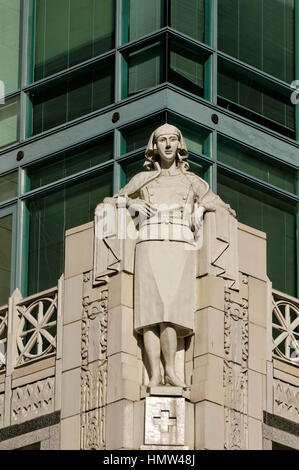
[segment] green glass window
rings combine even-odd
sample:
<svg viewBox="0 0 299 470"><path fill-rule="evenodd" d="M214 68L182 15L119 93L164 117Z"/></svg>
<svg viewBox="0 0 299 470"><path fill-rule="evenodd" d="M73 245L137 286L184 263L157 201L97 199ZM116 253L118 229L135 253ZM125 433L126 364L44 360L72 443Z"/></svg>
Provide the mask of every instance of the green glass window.
<svg viewBox="0 0 299 470"><path fill-rule="evenodd" d="M124 154L146 146L148 142L150 136L153 131L158 127L166 123L166 118L164 114L162 115L154 116L149 119L140 122L139 124L128 127L122 130L122 149L121 153Z"/></svg>
<svg viewBox="0 0 299 470"><path fill-rule="evenodd" d="M113 136L107 136L109 137L98 139L97 141L86 144L56 155L50 159L38 164L30 166L26 171L30 181L30 189L32 190L69 176L107 161L113 158ZM1 190L1 179L0 181L0 192Z"/></svg>
<svg viewBox="0 0 299 470"><path fill-rule="evenodd" d="M162 41L157 43L151 44L142 49L135 50L131 52L125 57L128 70L127 96L130 96L156 86L162 82L164 74L163 67L163 58L164 54Z"/></svg>
<svg viewBox="0 0 299 470"><path fill-rule="evenodd" d="M0 177L0 202L2 202L13 198L17 196L18 192L18 172L16 171Z"/></svg>
<svg viewBox="0 0 299 470"><path fill-rule="evenodd" d="M287 202L257 188L253 187L247 183L242 182L219 171L218 178L218 193L225 202L230 204L232 208L236 210L238 220L243 223L267 233L267 273L273 284L273 288L287 293L296 297L296 205L292 203Z"/></svg>
<svg viewBox="0 0 299 470"><path fill-rule="evenodd" d="M115 18L115 0L36 0L35 52L34 80L36 81L82 62L114 48Z"/></svg>
<svg viewBox="0 0 299 470"><path fill-rule="evenodd" d="M170 57L169 80L172 83L186 90L199 96L204 97L204 65L209 55L200 49L172 40L170 42Z"/></svg>
<svg viewBox="0 0 299 470"><path fill-rule="evenodd" d="M294 79L295 73L294 69L295 59L294 55L295 25L294 11L295 7L295 0L218 0L218 46L220 50L283 80L290 84Z"/></svg>
<svg viewBox="0 0 299 470"><path fill-rule="evenodd" d="M121 185L122 187L129 182L134 175L140 172L145 171L146 171L143 165L145 161L145 159L144 155L133 159L129 159L128 161L122 162L121 167Z"/></svg>
<svg viewBox="0 0 299 470"><path fill-rule="evenodd" d="M286 164L282 165L273 160L270 159L261 153L248 148L232 141L222 136L218 136L217 150L218 154L218 160L236 169L255 177L289 192L296 194L296 171L290 168Z"/></svg>
<svg viewBox="0 0 299 470"><path fill-rule="evenodd" d="M210 133L206 130L192 123L170 114L169 119L169 123L177 127L181 130L185 143L189 152L193 152L210 156Z"/></svg>
<svg viewBox="0 0 299 470"><path fill-rule="evenodd" d="M177 30L202 42L206 41L205 40L204 34L205 32L205 0L170 0L170 26Z"/></svg>
<svg viewBox="0 0 299 470"><path fill-rule="evenodd" d="M30 215L29 250L28 295L38 292L56 285L57 281L64 269L64 239L66 230L93 220L95 206L102 201L104 197L112 195L113 191L113 173L110 169L86 180L73 184L65 185L60 189L28 202L28 208Z"/></svg>
<svg viewBox="0 0 299 470"><path fill-rule="evenodd" d="M254 74L223 59L219 59L218 66L218 104L223 107L287 136L293 138L295 137L295 106L291 103L289 90L261 78Z"/></svg>
<svg viewBox="0 0 299 470"><path fill-rule="evenodd" d="M205 162L201 162L198 158L191 156L190 155L188 159L189 167L189 171L206 180L207 182L209 179L209 165Z"/></svg>
<svg viewBox="0 0 299 470"><path fill-rule="evenodd" d="M162 27L164 19L164 14L163 10L164 4L164 0L123 0L122 6L123 10L124 26L124 31L123 42L133 41L138 38L146 35Z"/></svg>
<svg viewBox="0 0 299 470"><path fill-rule="evenodd" d="M39 87L31 93L31 97L33 108L33 126L32 135L37 134L109 105L114 101L114 60L108 59L84 70L68 79L68 80L51 82L50 84Z"/></svg>
<svg viewBox="0 0 299 470"><path fill-rule="evenodd" d="M12 215L8 215L0 218L0 305L4 305L8 302L8 298L10 294L11 272L11 259L12 237Z"/></svg>
<svg viewBox="0 0 299 470"><path fill-rule="evenodd" d="M5 101L5 104L0 104L0 148L18 141L19 129L19 96L12 98Z"/></svg>
<svg viewBox="0 0 299 470"><path fill-rule="evenodd" d="M1 12L0 19L0 62L1 66L0 71L0 79L4 84L6 95L15 91L19 88L19 64L20 60L19 57L21 48L20 47L20 32L21 4L20 0L1 0L0 5Z"/></svg>

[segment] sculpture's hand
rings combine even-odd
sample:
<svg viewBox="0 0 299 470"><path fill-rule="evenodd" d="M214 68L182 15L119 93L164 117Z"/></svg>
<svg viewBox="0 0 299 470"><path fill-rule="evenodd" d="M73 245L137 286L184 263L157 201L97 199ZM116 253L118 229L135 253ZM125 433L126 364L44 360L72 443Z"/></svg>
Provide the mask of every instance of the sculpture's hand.
<svg viewBox="0 0 299 470"><path fill-rule="evenodd" d="M215 212L216 210L216 206L212 203L208 203L203 205L205 213L206 212ZM223 203L223 201L220 202L222 202L221 206L225 208L229 213L231 215L234 217L236 217L236 212L231 208L229 204Z"/></svg>
<svg viewBox="0 0 299 470"><path fill-rule="evenodd" d="M127 203L127 205L128 209L132 216L138 213L148 217L154 216L157 210L158 209L149 204L145 201L141 199L135 198L137 199L129 199Z"/></svg>
<svg viewBox="0 0 299 470"><path fill-rule="evenodd" d="M231 208L229 204L226 204L226 207L228 211L230 214L231 215L234 217L236 217L236 211Z"/></svg>
<svg viewBox="0 0 299 470"><path fill-rule="evenodd" d="M216 210L216 206L212 203L207 203L203 205L204 211L205 212L215 212Z"/></svg>

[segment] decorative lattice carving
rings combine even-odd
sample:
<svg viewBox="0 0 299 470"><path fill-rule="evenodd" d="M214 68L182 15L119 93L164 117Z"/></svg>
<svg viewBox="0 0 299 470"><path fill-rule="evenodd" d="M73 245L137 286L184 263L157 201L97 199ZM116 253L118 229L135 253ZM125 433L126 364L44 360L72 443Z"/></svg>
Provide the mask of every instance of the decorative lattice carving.
<svg viewBox="0 0 299 470"><path fill-rule="evenodd" d="M83 277L83 307L82 320L81 353L82 360L81 365L81 448L85 450L100 449L105 449L105 418L107 387L107 334L108 312L108 292L107 288L92 288L92 277L89 273L85 273Z"/></svg>
<svg viewBox="0 0 299 470"><path fill-rule="evenodd" d="M4 368L5 368L6 362L6 355L7 337L8 315L8 308L9 307L5 306L0 309L0 370Z"/></svg>
<svg viewBox="0 0 299 470"><path fill-rule="evenodd" d="M19 322L17 333L17 343L18 355L16 365L19 365L26 361L45 356L56 351L57 303L57 289L51 291L47 292L47 296L39 297L29 302L25 299L16 306Z"/></svg>
<svg viewBox="0 0 299 470"><path fill-rule="evenodd" d="M272 324L273 346L274 354L294 364L299 364L299 302L294 298L292 302L288 297L274 291L272 301Z"/></svg>
<svg viewBox="0 0 299 470"><path fill-rule="evenodd" d="M14 389L12 393L11 408L11 423L16 424L54 411L54 401L55 381L54 376L43 380Z"/></svg>
<svg viewBox="0 0 299 470"><path fill-rule="evenodd" d="M286 383L279 380L274 380L274 414L275 414L294 421L299 422L299 388Z"/></svg>
<svg viewBox="0 0 299 470"><path fill-rule="evenodd" d="M225 296L224 335L224 345L225 357L223 375L224 395L225 417L225 448L230 450L237 449L244 449L248 448L248 426L247 422L248 400L248 296L248 277L241 273L240 286L240 291L238 293L226 287Z"/></svg>

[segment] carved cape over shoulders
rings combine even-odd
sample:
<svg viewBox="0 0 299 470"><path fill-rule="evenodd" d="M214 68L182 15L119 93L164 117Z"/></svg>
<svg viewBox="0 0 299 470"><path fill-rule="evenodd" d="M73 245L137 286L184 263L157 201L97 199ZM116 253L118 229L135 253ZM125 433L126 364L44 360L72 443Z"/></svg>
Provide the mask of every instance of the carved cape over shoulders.
<svg viewBox="0 0 299 470"><path fill-rule="evenodd" d="M238 290L238 267L237 222L229 205L224 203L217 195L213 193L206 182L194 173L183 170L182 174L189 180L194 192L196 203L204 209L203 236L203 245L199 252L197 266L197 277L209 273L223 278L228 281L229 287ZM132 222L126 208L127 198L138 198L142 188L160 176L161 170L139 172L134 176L121 191L112 198L107 198L95 208L95 238L94 261L94 282L106 282L108 276L122 270L132 273L134 272L134 255L137 235L133 238L119 239L120 227ZM105 218L105 224L103 224L104 217L107 212L106 203L115 209L115 217Z"/></svg>

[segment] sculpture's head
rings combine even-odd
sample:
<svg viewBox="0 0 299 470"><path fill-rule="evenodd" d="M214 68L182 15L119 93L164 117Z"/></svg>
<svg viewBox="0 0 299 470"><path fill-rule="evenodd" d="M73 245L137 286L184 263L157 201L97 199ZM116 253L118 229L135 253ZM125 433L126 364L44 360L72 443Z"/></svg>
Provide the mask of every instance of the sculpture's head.
<svg viewBox="0 0 299 470"><path fill-rule="evenodd" d="M167 160L176 158L177 166L186 170L189 166L187 162L188 152L181 131L174 126L168 124L164 124L156 129L151 135L145 153L146 160L144 166L149 170L156 169L156 164L161 158Z"/></svg>

